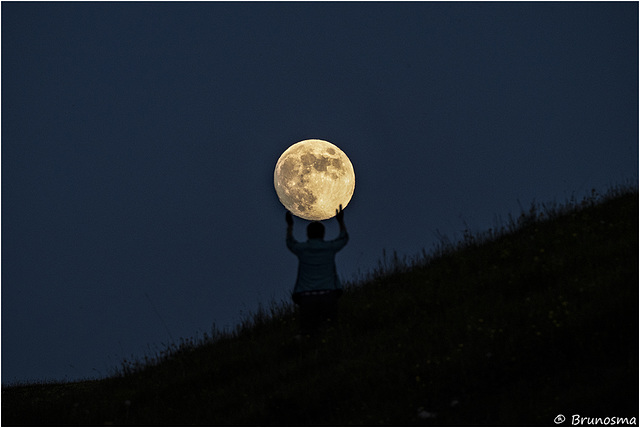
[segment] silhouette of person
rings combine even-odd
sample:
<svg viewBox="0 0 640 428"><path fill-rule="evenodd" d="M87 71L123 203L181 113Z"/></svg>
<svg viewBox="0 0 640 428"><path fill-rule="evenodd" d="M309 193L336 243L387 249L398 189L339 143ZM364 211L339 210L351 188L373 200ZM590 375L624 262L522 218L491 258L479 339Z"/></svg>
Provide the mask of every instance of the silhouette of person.
<svg viewBox="0 0 640 428"><path fill-rule="evenodd" d="M324 240L325 229L323 224L317 221L311 222L307 228L307 242L297 242L293 236L293 216L288 210L286 214L287 229L286 242L288 249L296 255L299 261L296 283L292 295L292 299L299 308L301 336L315 336L324 327L337 318L337 303L342 293L342 286L338 277L335 261L335 254L345 246L349 239L344 221L344 214L341 204L335 215L340 227L339 235L336 239L329 241Z"/></svg>

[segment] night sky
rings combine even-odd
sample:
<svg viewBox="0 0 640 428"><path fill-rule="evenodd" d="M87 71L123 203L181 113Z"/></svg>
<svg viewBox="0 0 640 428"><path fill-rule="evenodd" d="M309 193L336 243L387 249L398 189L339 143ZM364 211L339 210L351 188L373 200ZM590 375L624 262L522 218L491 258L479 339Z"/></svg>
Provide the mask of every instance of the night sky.
<svg viewBox="0 0 640 428"><path fill-rule="evenodd" d="M621 183L638 182L638 2L502 3L268 3L62 3L2 2L2 383L109 376L125 357L151 355L169 343L210 332L213 324L229 329L259 306L288 299L296 278L297 260L285 247L285 211L273 188L273 168L282 151L302 139L317 138L333 142L349 156L356 172L356 190L344 214L351 241L336 258L340 277L347 282L377 266L383 252L409 256L432 249L442 235L456 240L468 226L473 232L487 230L535 202L561 202ZM307 221L296 219L295 236L302 241ZM326 220L328 240L338 235L337 222Z"/></svg>

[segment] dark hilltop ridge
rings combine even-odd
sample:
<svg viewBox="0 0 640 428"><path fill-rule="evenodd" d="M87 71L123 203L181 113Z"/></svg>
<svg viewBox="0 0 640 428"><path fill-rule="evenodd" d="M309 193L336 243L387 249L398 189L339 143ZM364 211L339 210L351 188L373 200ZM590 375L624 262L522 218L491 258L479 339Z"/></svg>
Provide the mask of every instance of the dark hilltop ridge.
<svg viewBox="0 0 640 428"><path fill-rule="evenodd" d="M467 233L459 243L444 241L433 251L408 260L395 256L381 261L378 269L349 284L341 303L341 316L337 325L315 340L296 341L297 325L295 309L286 301L258 311L230 333L213 332L198 339L186 339L142 360L124 361L109 378L68 383L44 382L2 387L2 426L74 425L181 426L345 426L352 425L563 426L578 425L638 425L638 315L638 188L621 187L562 204L536 205L499 229L475 235Z"/></svg>

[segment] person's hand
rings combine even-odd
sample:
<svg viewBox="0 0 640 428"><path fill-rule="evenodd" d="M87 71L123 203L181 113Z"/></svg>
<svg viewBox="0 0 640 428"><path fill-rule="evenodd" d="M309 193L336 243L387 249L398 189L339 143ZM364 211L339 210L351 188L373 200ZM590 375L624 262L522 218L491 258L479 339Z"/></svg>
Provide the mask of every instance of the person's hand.
<svg viewBox="0 0 640 428"><path fill-rule="evenodd" d="M339 209L336 209L336 218L338 222L338 223L342 224L344 220L344 212L342 206L343 205L339 205Z"/></svg>
<svg viewBox="0 0 640 428"><path fill-rule="evenodd" d="M293 222L293 217L290 211L287 210L285 217L287 225L290 227L293 226L294 220Z"/></svg>

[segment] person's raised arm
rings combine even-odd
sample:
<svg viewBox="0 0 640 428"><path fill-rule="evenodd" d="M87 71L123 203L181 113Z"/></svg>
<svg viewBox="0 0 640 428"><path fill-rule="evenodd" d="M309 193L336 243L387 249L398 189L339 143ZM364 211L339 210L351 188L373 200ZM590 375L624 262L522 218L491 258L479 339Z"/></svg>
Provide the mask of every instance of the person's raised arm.
<svg viewBox="0 0 640 428"><path fill-rule="evenodd" d="M346 233L346 227L344 221L344 212L342 206L343 205L339 205L339 209L336 209L336 220L337 220L340 227L340 232L342 232Z"/></svg>
<svg viewBox="0 0 640 428"><path fill-rule="evenodd" d="M293 226L294 222L293 221L293 217L290 211L287 210L285 217L287 225L287 238L292 238L293 236Z"/></svg>

